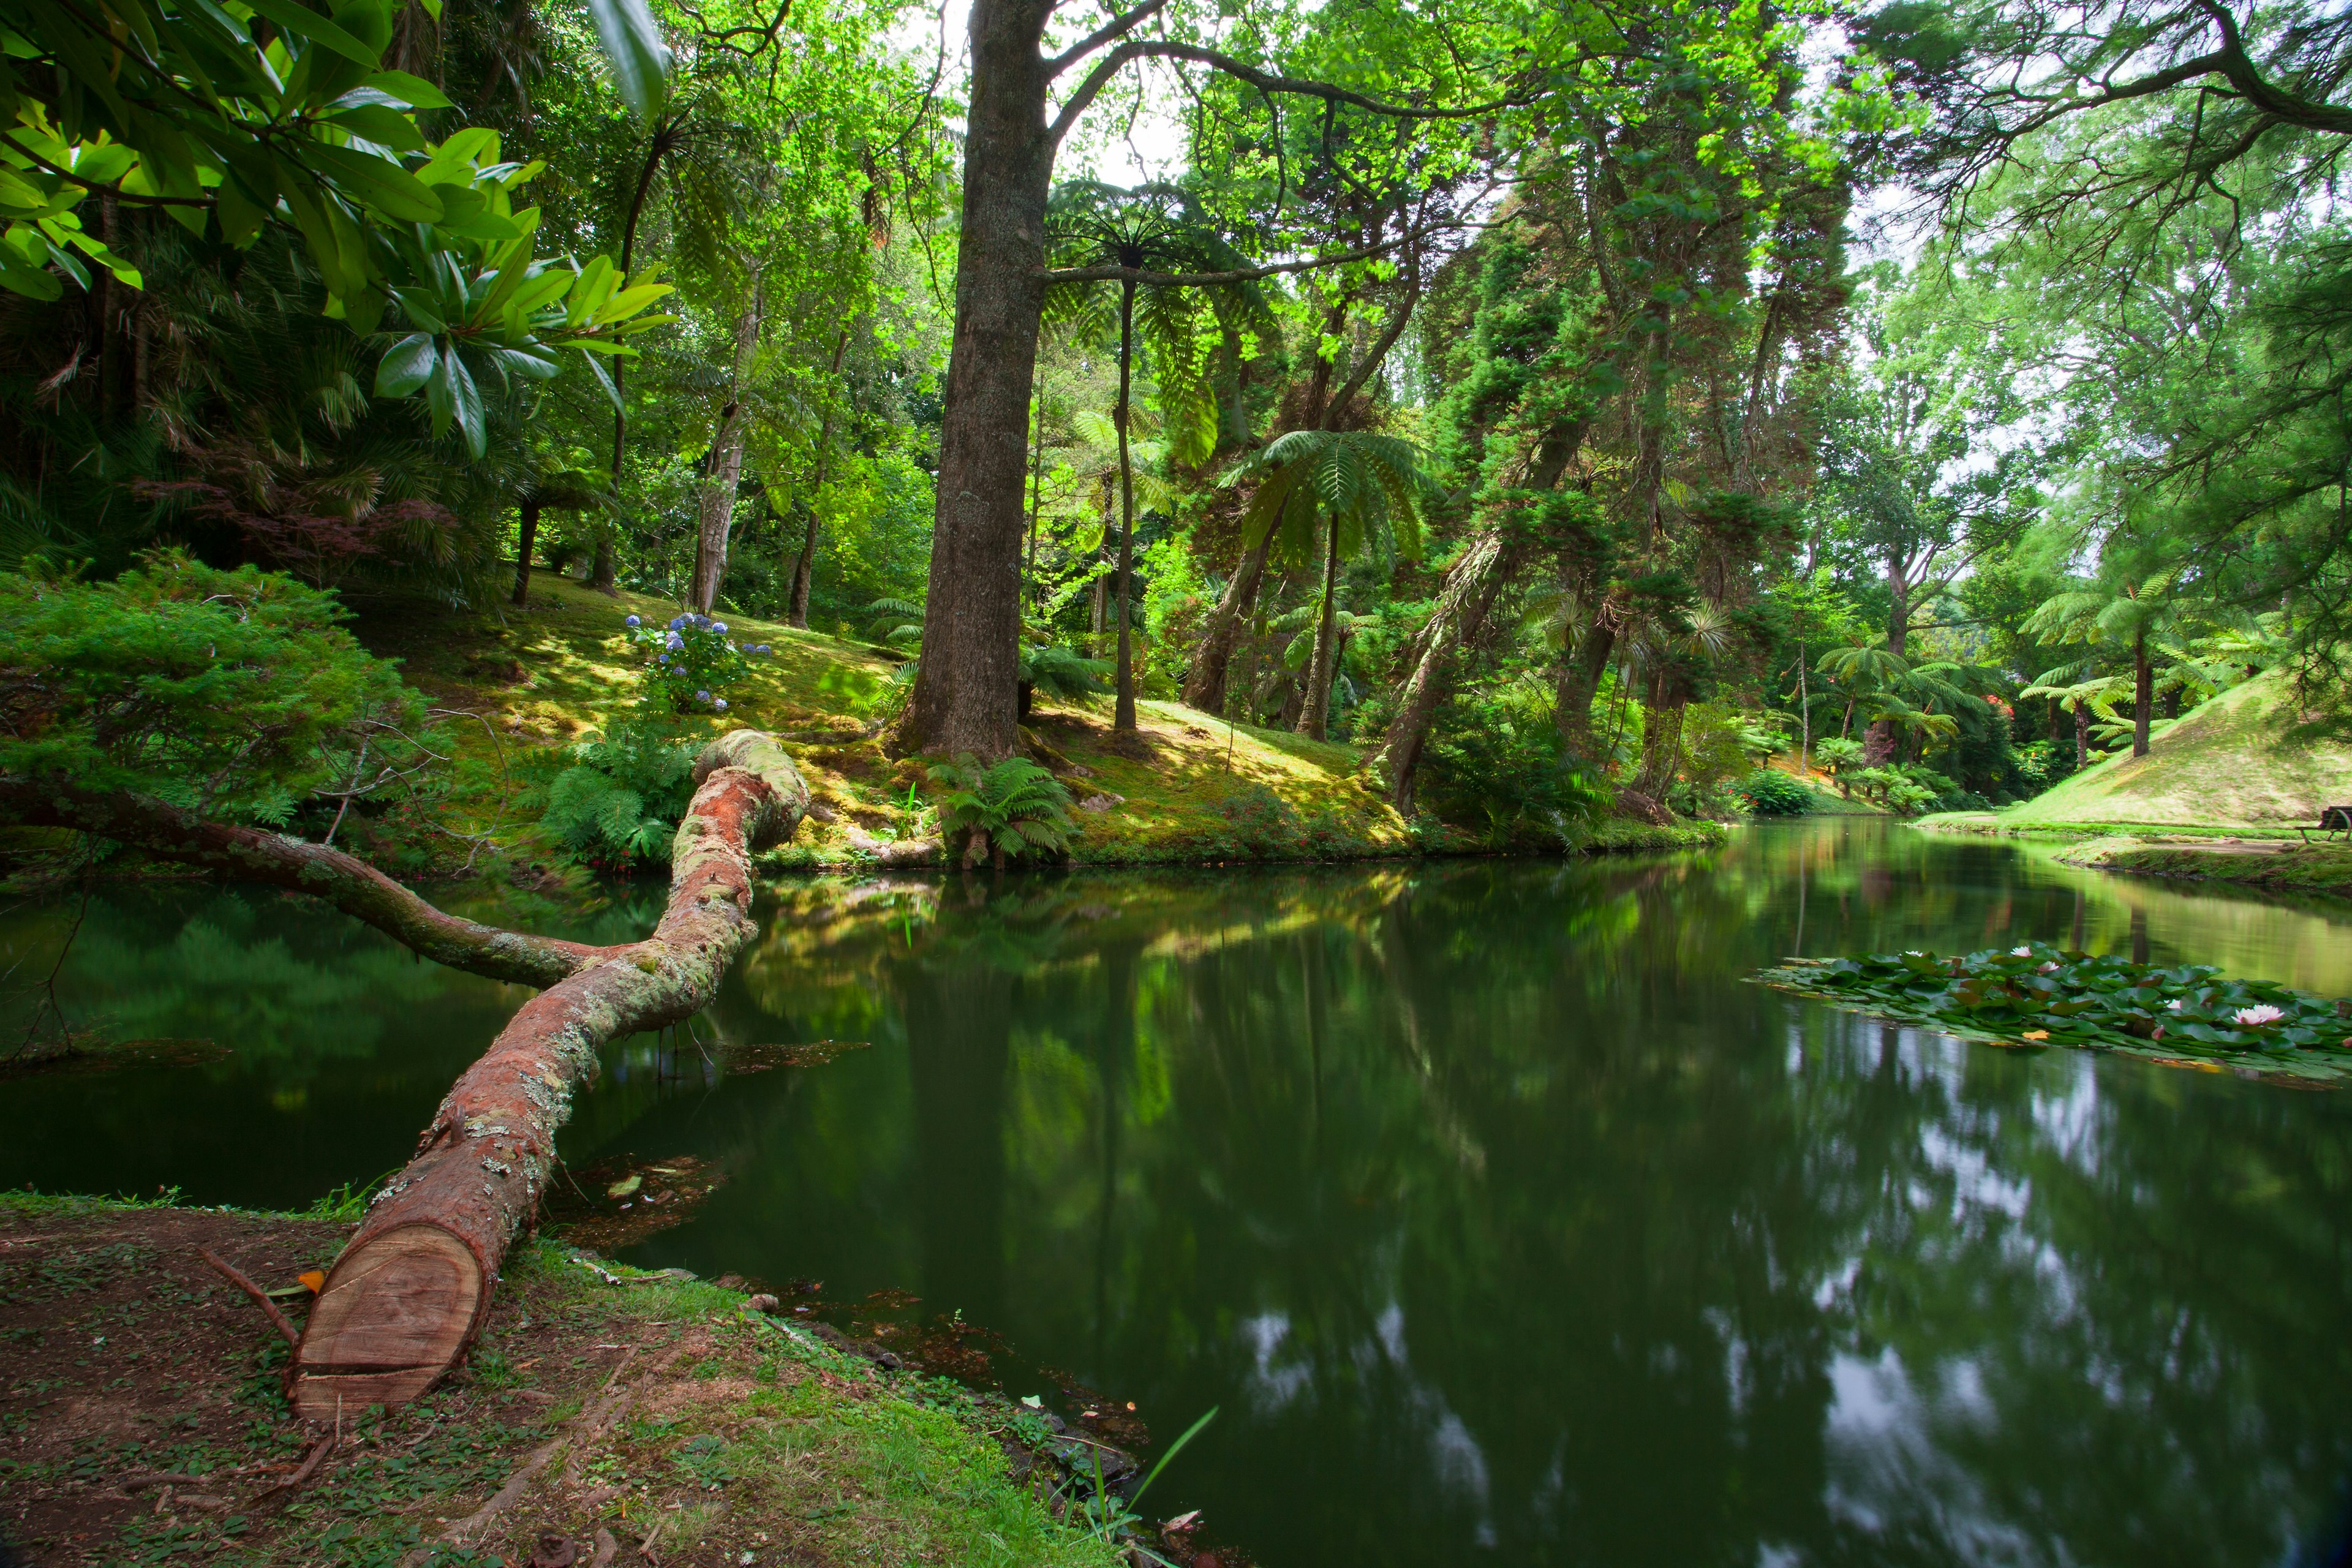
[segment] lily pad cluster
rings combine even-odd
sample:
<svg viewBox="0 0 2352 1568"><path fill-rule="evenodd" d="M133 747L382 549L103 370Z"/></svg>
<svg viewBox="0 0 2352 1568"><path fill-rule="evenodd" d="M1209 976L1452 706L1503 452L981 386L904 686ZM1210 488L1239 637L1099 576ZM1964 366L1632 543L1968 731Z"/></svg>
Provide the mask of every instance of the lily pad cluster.
<svg viewBox="0 0 2352 1568"><path fill-rule="evenodd" d="M1880 1015L1979 1038L2174 1052L2213 1057L2324 1059L2352 1067L2352 1004L2334 1002L2269 982L2226 978L2213 966L2147 964L2031 942L1955 956L1916 951L1828 960L1795 960L1756 977L1765 984Z"/></svg>

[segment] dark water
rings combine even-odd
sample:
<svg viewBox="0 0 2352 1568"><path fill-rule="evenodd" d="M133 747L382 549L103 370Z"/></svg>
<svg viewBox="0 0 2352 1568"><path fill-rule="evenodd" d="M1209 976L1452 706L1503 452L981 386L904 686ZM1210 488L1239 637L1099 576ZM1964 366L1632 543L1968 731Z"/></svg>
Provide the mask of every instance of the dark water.
<svg viewBox="0 0 2352 1568"><path fill-rule="evenodd" d="M1660 863L1473 862L1343 869L1083 877L794 891L698 1030L704 1042L872 1041L828 1066L731 1076L644 1038L617 1047L566 1138L567 1157L705 1155L730 1173L699 1217L638 1247L633 1261L823 1282L831 1301L895 1287L1000 1333L1003 1384L1069 1409L1056 1379L1138 1411L1162 1441L1212 1405L1223 1411L1153 1494L1155 1512L1193 1507L1270 1568L1385 1563L1833 1564L2281 1564L2324 1531L2352 1466L2352 1100L2069 1052L2012 1053L1873 1024L1740 983L1781 954L2056 939L2352 994L2352 926L2327 913L2069 871L2007 846L1932 839L1870 821L1753 828L1717 858ZM396 1164L440 1092L525 994L421 965L350 922L271 897L190 890L97 898L59 983L68 1013L123 1037L209 1037L236 1051L212 1066L0 1082L0 1184L104 1191L177 1185L192 1200L289 1205ZM19 912L0 931L16 984L47 968L69 908ZM650 910L608 913L606 941Z"/></svg>

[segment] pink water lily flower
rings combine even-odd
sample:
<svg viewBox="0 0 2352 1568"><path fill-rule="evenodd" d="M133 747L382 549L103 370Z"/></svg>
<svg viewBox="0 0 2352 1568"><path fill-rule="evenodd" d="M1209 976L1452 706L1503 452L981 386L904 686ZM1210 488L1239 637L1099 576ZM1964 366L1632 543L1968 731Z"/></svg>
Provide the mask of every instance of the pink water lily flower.
<svg viewBox="0 0 2352 1568"><path fill-rule="evenodd" d="M2283 1010L2271 1005L2256 1005L2237 1010L2233 1016L2234 1021L2242 1026L2261 1026L2279 1021L2286 1016Z"/></svg>
<svg viewBox="0 0 2352 1568"><path fill-rule="evenodd" d="M2021 945L2011 950L2011 955L2024 958L2032 957L2032 948L2029 945Z"/></svg>

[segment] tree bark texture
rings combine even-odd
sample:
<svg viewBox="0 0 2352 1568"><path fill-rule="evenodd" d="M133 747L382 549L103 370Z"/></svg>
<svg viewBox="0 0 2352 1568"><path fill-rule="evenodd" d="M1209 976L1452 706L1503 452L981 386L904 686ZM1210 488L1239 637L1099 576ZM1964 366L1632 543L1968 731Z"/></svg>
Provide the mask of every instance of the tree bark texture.
<svg viewBox="0 0 2352 1568"><path fill-rule="evenodd" d="M0 818L17 826L73 829L134 845L156 858L320 898L436 963L502 981L543 987L556 984L587 964L618 951L488 927L442 912L408 889L352 856L262 829L211 821L174 805L133 793L89 793L54 780L0 780Z"/></svg>
<svg viewBox="0 0 2352 1568"><path fill-rule="evenodd" d="M1232 657L1257 598L1270 552L1275 529L1270 525L1255 542L1249 544L1209 619L1202 641L1193 658L1181 698L1186 705L1208 713L1222 714L1226 707L1226 686Z"/></svg>
<svg viewBox="0 0 2352 1568"><path fill-rule="evenodd" d="M1583 761L1596 761L1590 710L1617 645L1617 631L1606 619L1596 616L1571 658L1564 659L1555 688L1555 726L1567 752Z"/></svg>
<svg viewBox="0 0 2352 1568"><path fill-rule="evenodd" d="M714 611L726 573L732 524L748 437L748 411L741 400L740 380L761 329L761 307L757 284L751 300L735 322L735 353L730 375L730 400L724 405L711 449L709 467L698 496L698 549L690 590L690 606L707 616Z"/></svg>
<svg viewBox="0 0 2352 1568"><path fill-rule="evenodd" d="M1339 552L1339 517L1335 511L1330 519L1326 563L1316 636L1308 672L1306 700L1297 731L1318 742L1327 738L1330 691L1336 676L1334 666L1334 603Z"/></svg>
<svg viewBox="0 0 2352 1568"><path fill-rule="evenodd" d="M694 766L698 789L674 842L670 899L663 920L647 940L602 953L523 1006L481 1059L457 1079L425 1131L416 1157L381 1194L329 1273L297 1349L289 1398L305 1419L325 1420L373 1405L400 1405L424 1393L455 1363L486 1321L499 1264L513 1236L533 1221L573 1090L594 1079L604 1043L689 1016L709 1002L730 963L753 936L751 854L791 836L809 804L805 784L772 736L738 730L707 745Z"/></svg>
<svg viewBox="0 0 2352 1568"><path fill-rule="evenodd" d="M1055 147L1044 115L1050 69L1038 48L1049 6L1041 0L979 0L970 17L971 69L956 283L956 322L945 393L928 604L917 681L895 741L901 751L971 754L989 763L1015 751L1025 439L1044 295L1045 218Z"/></svg>
<svg viewBox="0 0 2352 1568"><path fill-rule="evenodd" d="M1907 646L1910 583L1903 556L1891 549L1886 557L1886 576L1890 595L1889 649L1898 657L1905 656ZM1893 720L1884 719L1874 721L1865 731L1863 764L1867 767L1883 766L1895 759L1898 741L1897 727Z"/></svg>
<svg viewBox="0 0 2352 1568"><path fill-rule="evenodd" d="M536 496L528 496L519 503L520 524L516 582L512 595L512 603L519 607L526 605L533 554L541 514L541 505Z"/></svg>
<svg viewBox="0 0 2352 1568"><path fill-rule="evenodd" d="M1114 413L1118 448L1121 523L1117 569L1117 637L1115 676L1116 688L1114 730L1132 732L1139 729L1132 654L1131 593L1134 504L1129 442L1133 310L1136 284L1123 281L1120 299L1120 342L1118 393Z"/></svg>
<svg viewBox="0 0 2352 1568"><path fill-rule="evenodd" d="M818 544L820 522L816 500L829 474L830 441L835 411L829 401L818 435L816 459L807 501L808 514L803 545L795 563L789 598L788 624L796 629L806 629L814 560ZM846 327L838 335L832 360L831 375L837 383L849 335Z"/></svg>
<svg viewBox="0 0 2352 1568"><path fill-rule="evenodd" d="M2136 758L2147 756L2150 751L2151 722L2154 710L2152 666L2147 651L2146 632L2142 630L2136 634L2134 643L2135 672L2135 717L2132 755Z"/></svg>
<svg viewBox="0 0 2352 1568"><path fill-rule="evenodd" d="M1388 778L1390 804L1402 814L1412 814L1417 772L1435 711L1446 697L1451 661L1457 648L1475 639L1499 591L1517 568L1518 549L1507 543L1503 530L1491 528L1473 538L1448 569L1434 608L1419 638L1417 658L1399 694L1398 707L1375 761Z"/></svg>

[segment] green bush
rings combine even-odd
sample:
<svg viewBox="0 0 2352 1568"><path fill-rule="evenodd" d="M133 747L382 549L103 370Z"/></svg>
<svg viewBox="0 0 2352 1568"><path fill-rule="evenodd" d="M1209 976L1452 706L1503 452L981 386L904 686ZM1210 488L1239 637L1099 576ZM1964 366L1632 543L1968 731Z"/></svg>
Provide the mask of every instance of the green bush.
<svg viewBox="0 0 2352 1568"><path fill-rule="evenodd" d="M1803 815L1812 807L1812 792L1791 775L1774 769L1766 768L1754 771L1737 782L1733 787L1754 815L1761 816L1780 816Z"/></svg>
<svg viewBox="0 0 2352 1568"><path fill-rule="evenodd" d="M1070 793L1044 768L1024 757L1010 757L983 770L969 753L929 768L930 779L946 787L938 803L942 838L949 851L948 863L970 867L987 858L1001 870L1009 860L1066 854L1074 826L1067 815Z"/></svg>
<svg viewBox="0 0 2352 1568"><path fill-rule="evenodd" d="M644 700L671 713L724 713L730 705L724 693L749 670L746 651L764 655L770 651L766 644L746 650L730 639L726 623L697 613L674 616L666 628L646 626L635 614L625 618L630 640L649 654L644 671Z"/></svg>
<svg viewBox="0 0 2352 1568"><path fill-rule="evenodd" d="M349 616L333 595L250 566L225 573L174 551L152 554L112 582L90 584L62 576L0 573L0 774L67 780L84 789L141 792L211 816L285 826L307 799L333 803L406 788L433 756L424 699L400 680L395 666L370 656L339 624Z"/></svg>

